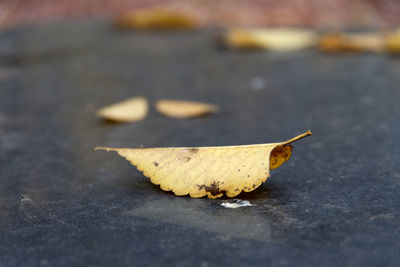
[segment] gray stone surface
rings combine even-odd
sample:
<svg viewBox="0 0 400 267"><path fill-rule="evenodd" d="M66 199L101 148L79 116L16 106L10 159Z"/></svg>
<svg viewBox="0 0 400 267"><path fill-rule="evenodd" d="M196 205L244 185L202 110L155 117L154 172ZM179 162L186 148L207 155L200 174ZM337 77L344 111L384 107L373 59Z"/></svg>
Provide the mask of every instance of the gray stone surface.
<svg viewBox="0 0 400 267"><path fill-rule="evenodd" d="M311 50L291 53L235 52L215 49L211 41L216 32L206 31L179 33L136 33L120 32L101 22L78 22L17 29L0 34L0 266L300 266L400 266L400 144L400 59L379 55L330 55ZM224 199L213 200L178 197L160 190L125 160L112 153L92 152L92 147L99 145L123 147L230 145L280 141L300 133L310 128L314 135L297 143L291 160L272 173L272 177L256 191L238 196L257 206L229 209L220 206ZM137 95L144 95L153 102L161 97L204 101L219 104L222 112L213 116L187 120L166 119L152 111L146 120L130 124L107 124L93 116L98 107Z"/></svg>

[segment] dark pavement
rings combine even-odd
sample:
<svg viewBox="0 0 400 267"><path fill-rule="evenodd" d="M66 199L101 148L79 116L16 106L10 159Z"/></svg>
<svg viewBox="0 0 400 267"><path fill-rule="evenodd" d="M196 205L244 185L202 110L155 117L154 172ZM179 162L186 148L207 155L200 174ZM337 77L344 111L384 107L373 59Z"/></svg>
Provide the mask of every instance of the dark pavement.
<svg viewBox="0 0 400 267"><path fill-rule="evenodd" d="M290 53L238 52L216 49L212 41L216 33L210 30L184 33L139 33L121 32L102 22L78 22L27 27L4 32L0 38L0 266L354 266L400 266L400 88L400 58L382 55L360 54L331 55L311 50ZM125 160L112 153L92 152L94 146L130 147L232 145L283 141L307 130L312 129L313 136L295 143L293 155L289 162L271 172L271 178L254 192L241 194L238 198L248 200L256 206L229 210L219 205L227 199L193 199L162 191ZM128 124L109 124L95 117L94 113L99 107L138 95L146 96L152 103L161 98L174 98L209 102L220 105L221 113L212 116L187 120L176 120L162 117L153 110L145 121Z"/></svg>

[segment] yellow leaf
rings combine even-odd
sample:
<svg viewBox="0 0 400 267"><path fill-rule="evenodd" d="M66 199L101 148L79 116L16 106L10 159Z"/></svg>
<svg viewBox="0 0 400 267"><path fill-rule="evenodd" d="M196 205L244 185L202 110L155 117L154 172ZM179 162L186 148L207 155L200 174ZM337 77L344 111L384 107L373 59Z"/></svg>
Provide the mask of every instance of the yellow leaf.
<svg viewBox="0 0 400 267"><path fill-rule="evenodd" d="M233 197L243 192L250 192L260 186L270 175L270 169L275 169L290 158L293 147L289 144L312 134L308 131L285 142L276 143L236 146L206 147L144 148L118 148L98 147L94 150L115 151L134 165L146 176L150 178L152 183L160 186L162 190L174 192L178 196L189 195L195 198L206 196L210 198L218 198L224 196Z"/></svg>
<svg viewBox="0 0 400 267"><path fill-rule="evenodd" d="M385 36L385 47L388 52L393 53L400 53L400 29L397 30L389 33L388 32Z"/></svg>
<svg viewBox="0 0 400 267"><path fill-rule="evenodd" d="M367 33L345 33L335 32L325 34L320 37L318 45L321 50L329 52L354 52L358 51L369 52L384 52L384 42L383 35L377 32Z"/></svg>
<svg viewBox="0 0 400 267"><path fill-rule="evenodd" d="M123 28L145 30L159 30L182 29L192 29L197 27L197 21L193 18L183 13L176 11L166 9L159 7L152 8L150 8L134 11L126 14L117 19L117 24Z"/></svg>
<svg viewBox="0 0 400 267"><path fill-rule="evenodd" d="M139 121L145 118L148 112L148 105L147 100L143 97L136 97L108 106L104 107L97 111L97 115L111 121L118 122L130 122Z"/></svg>
<svg viewBox="0 0 400 267"><path fill-rule="evenodd" d="M316 36L314 32L309 30L293 29L267 29L257 28L253 29L235 28L227 31L224 37L224 42L229 48L236 49L262 49L278 51L284 51L299 50L313 46L316 42Z"/></svg>
<svg viewBox="0 0 400 267"><path fill-rule="evenodd" d="M156 103L156 110L160 113L166 116L174 118L188 118L201 116L205 115L209 113L214 113L218 112L218 106L210 104L205 103L188 101L176 100L161 100Z"/></svg>

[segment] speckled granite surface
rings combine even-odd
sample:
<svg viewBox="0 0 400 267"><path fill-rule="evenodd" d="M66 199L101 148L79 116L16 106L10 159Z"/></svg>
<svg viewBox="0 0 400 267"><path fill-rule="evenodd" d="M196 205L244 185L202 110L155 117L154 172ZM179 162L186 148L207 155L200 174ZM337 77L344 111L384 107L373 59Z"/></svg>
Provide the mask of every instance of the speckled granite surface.
<svg viewBox="0 0 400 267"><path fill-rule="evenodd" d="M210 41L216 33L211 31L187 33L129 33L116 31L104 23L59 24L17 29L0 35L0 266L330 266L398 266L400 262L400 164L400 89L400 59L377 55L330 55L311 50L285 54L261 52L234 52L215 49ZM126 161L114 154L90 151L93 146L182 146L227 145L280 141L300 133L310 128L314 135L297 143L291 160L272 173L272 177L254 192L239 196L257 206L235 209L227 209L219 205L225 200L194 199L174 196L159 189ZM152 101L166 97L212 102L222 106L218 115L190 120L175 120L162 117L153 111L147 119L138 123L118 125L104 123L93 115L98 107L136 95L145 95Z"/></svg>

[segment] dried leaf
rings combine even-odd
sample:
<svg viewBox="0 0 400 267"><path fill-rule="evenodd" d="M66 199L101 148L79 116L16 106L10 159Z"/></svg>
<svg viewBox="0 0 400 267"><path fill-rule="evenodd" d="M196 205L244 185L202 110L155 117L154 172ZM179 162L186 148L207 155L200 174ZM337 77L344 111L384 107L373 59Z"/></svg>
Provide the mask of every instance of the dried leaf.
<svg viewBox="0 0 400 267"><path fill-rule="evenodd" d="M398 31L394 31L390 33L387 33L385 36L384 43L385 41L385 49L390 53L400 53L400 29L396 30Z"/></svg>
<svg viewBox="0 0 400 267"><path fill-rule="evenodd" d="M218 112L218 106L210 104L205 103L188 101L176 100L161 100L156 103L156 110L160 113L168 117L177 118L189 118L201 116L211 113L215 113Z"/></svg>
<svg viewBox="0 0 400 267"><path fill-rule="evenodd" d="M383 36L380 32L366 33L345 33L335 32L333 33L328 33L321 36L318 43L318 46L321 50L329 52L354 52L358 51L367 52L384 52L384 41Z"/></svg>
<svg viewBox="0 0 400 267"><path fill-rule="evenodd" d="M159 7L150 8L134 11L126 14L117 19L117 24L121 27L129 29L148 30L156 30L187 29L191 29L196 28L197 22L194 18L190 16L180 12L166 9Z"/></svg>
<svg viewBox="0 0 400 267"><path fill-rule="evenodd" d="M293 29L253 29L235 28L227 31L227 32L223 38L223 42L230 48L235 49L261 49L277 51L288 51L304 49L315 45L317 39L315 33L309 30Z"/></svg>
<svg viewBox="0 0 400 267"><path fill-rule="evenodd" d="M308 131L300 135L284 142L277 143L237 146L205 147L155 148L118 148L98 147L94 150L115 151L134 165L146 176L150 178L152 183L160 186L162 190L174 192L178 196L189 195L195 198L206 196L210 198L218 198L223 196L234 197L243 191L248 192L252 191L262 184L270 175L270 169L275 169L290 158L293 147L289 144L312 134Z"/></svg>
<svg viewBox="0 0 400 267"><path fill-rule="evenodd" d="M143 97L136 97L108 106L104 107L97 111L97 115L111 121L118 122L130 122L139 121L145 118L148 112L148 105L147 100Z"/></svg>

